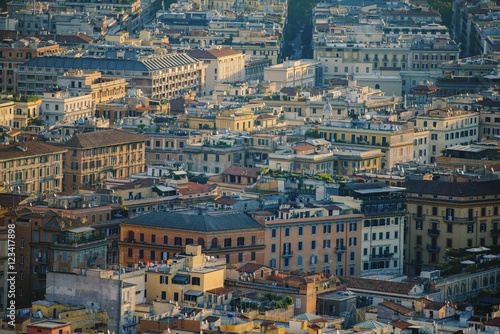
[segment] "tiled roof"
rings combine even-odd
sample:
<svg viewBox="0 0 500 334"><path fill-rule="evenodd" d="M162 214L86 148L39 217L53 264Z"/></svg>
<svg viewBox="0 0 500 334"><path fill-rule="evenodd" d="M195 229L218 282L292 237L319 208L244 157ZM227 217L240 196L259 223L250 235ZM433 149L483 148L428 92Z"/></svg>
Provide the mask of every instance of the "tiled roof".
<svg viewBox="0 0 500 334"><path fill-rule="evenodd" d="M101 131L89 132L79 134L75 134L71 139L67 141L65 145L66 147L87 148L95 147L108 146L118 144L147 141L146 138L140 135L118 130L113 129Z"/></svg>
<svg viewBox="0 0 500 334"><path fill-rule="evenodd" d="M407 193L413 193L437 195L461 197L465 197L487 195L495 195L500 194L500 179L496 180L467 182L449 182L439 181L417 180L407 180L403 186L407 188Z"/></svg>
<svg viewBox="0 0 500 334"><path fill-rule="evenodd" d="M298 89L295 87L283 87L279 92L290 96L294 96L298 94Z"/></svg>
<svg viewBox="0 0 500 334"><path fill-rule="evenodd" d="M27 157L54 153L59 152L61 153L67 151L65 147L49 145L41 142L31 141L27 141L9 145L0 145L0 160L4 160L22 158Z"/></svg>
<svg viewBox="0 0 500 334"><path fill-rule="evenodd" d="M221 287L209 290L206 291L209 293L220 295L224 295L232 292L232 290Z"/></svg>
<svg viewBox="0 0 500 334"><path fill-rule="evenodd" d="M409 294L415 285L410 283L404 283L373 279L353 277L345 277L345 283L348 288L366 290L385 292L401 294Z"/></svg>
<svg viewBox="0 0 500 334"><path fill-rule="evenodd" d="M489 326L500 327L500 317L496 317L492 319L485 323Z"/></svg>
<svg viewBox="0 0 500 334"><path fill-rule="evenodd" d="M151 178L146 178L148 179L140 179L121 185L119 185L115 187L113 187L113 189L120 190L132 189L136 188L137 184L140 187L149 187L153 186L156 182L156 180Z"/></svg>
<svg viewBox="0 0 500 334"><path fill-rule="evenodd" d="M12 206L12 207L16 206L21 202L30 196L26 195L14 194L4 193L0 193L0 206L8 207Z"/></svg>
<svg viewBox="0 0 500 334"><path fill-rule="evenodd" d="M222 175L226 175L245 176L255 178L257 177L257 172L261 170L258 168L243 167L235 166L229 166L227 169L222 172Z"/></svg>
<svg viewBox="0 0 500 334"><path fill-rule="evenodd" d="M299 145L292 147L294 150L300 151L303 151L315 149L315 146L314 146L307 144L300 144L302 145Z"/></svg>
<svg viewBox="0 0 500 334"><path fill-rule="evenodd" d="M442 302L432 302L430 303L424 307L424 309L431 310L436 310L436 311L441 309L446 306L446 303Z"/></svg>
<svg viewBox="0 0 500 334"><path fill-rule="evenodd" d="M237 199L233 199L228 197L221 197L214 201L214 203L224 205L231 205L239 201Z"/></svg>
<svg viewBox="0 0 500 334"><path fill-rule="evenodd" d="M237 51L230 48L221 48L221 49L199 50L186 50L185 52L192 57L196 58L207 59L215 59L219 58L234 55L232 56L243 54L239 51Z"/></svg>
<svg viewBox="0 0 500 334"><path fill-rule="evenodd" d="M262 228L262 225L249 216L244 213L236 212L213 213L193 214L166 212L154 212L127 220L122 223L128 224L148 226L152 226L160 228L177 229L192 231L217 231L234 230L254 228Z"/></svg>
<svg viewBox="0 0 500 334"><path fill-rule="evenodd" d="M406 329L414 325L412 325L412 324L402 320L398 320L391 323L394 327L397 327L401 329Z"/></svg>
<svg viewBox="0 0 500 334"><path fill-rule="evenodd" d="M390 301L386 301L386 302L379 303L379 307L381 305L386 307L390 309L403 315L408 315L413 313L413 311L412 310L394 302Z"/></svg>
<svg viewBox="0 0 500 334"><path fill-rule="evenodd" d="M257 120L266 119L270 119L277 118L277 116L269 114L262 114L258 116L257 119Z"/></svg>
<svg viewBox="0 0 500 334"><path fill-rule="evenodd" d="M183 195L187 195L194 194L211 192L214 188L214 186L208 185L200 184L193 182L189 182L187 188L182 188L178 189L178 192Z"/></svg>
<svg viewBox="0 0 500 334"><path fill-rule="evenodd" d="M237 269L237 271L242 272L252 273L257 271L261 269L262 268L269 268L264 265L255 263L247 263L241 267Z"/></svg>

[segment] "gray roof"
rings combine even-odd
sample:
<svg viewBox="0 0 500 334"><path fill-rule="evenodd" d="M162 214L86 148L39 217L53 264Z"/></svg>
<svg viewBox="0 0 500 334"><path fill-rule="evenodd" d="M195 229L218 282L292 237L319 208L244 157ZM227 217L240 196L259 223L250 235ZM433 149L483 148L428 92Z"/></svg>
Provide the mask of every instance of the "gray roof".
<svg viewBox="0 0 500 334"><path fill-rule="evenodd" d="M185 54L170 54L168 55L142 59L117 59L90 57L67 57L51 56L35 58L22 65L32 67L49 67L89 70L116 70L139 71L150 71L170 68L185 65L199 63L200 61Z"/></svg>
<svg viewBox="0 0 500 334"><path fill-rule="evenodd" d="M248 215L240 212L235 213L231 212L227 213L208 213L204 212L203 215L181 213L161 212L154 212L140 216L124 221L124 223L131 224L151 226L178 229L198 231L215 231L232 230L263 227L262 225Z"/></svg>

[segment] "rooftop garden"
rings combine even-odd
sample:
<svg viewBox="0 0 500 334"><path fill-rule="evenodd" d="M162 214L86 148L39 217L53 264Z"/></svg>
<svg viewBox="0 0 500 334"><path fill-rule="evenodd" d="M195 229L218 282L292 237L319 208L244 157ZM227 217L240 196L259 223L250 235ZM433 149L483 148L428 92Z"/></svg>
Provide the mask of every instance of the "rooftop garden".
<svg viewBox="0 0 500 334"><path fill-rule="evenodd" d="M288 309L293 303L293 299L289 296L285 296L272 293L267 293L263 295L258 293L254 300L242 300L240 299L231 301L231 306L247 311L252 309L253 310L265 311L279 309Z"/></svg>
<svg viewBox="0 0 500 334"><path fill-rule="evenodd" d="M454 275L466 272L473 273L477 271L500 266L500 258L493 258L490 254L500 254L500 246L488 246L490 250L478 252L467 252L469 248L451 249L446 249L446 254L448 261L437 264L437 269L441 271L441 276L447 276Z"/></svg>

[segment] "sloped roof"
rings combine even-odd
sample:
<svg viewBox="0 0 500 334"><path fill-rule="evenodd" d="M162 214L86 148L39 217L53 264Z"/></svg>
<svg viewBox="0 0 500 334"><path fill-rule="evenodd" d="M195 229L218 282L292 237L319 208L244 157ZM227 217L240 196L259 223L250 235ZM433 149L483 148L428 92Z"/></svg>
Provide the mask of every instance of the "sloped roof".
<svg viewBox="0 0 500 334"><path fill-rule="evenodd" d="M391 323L394 327L397 327L401 329L406 329L414 325L412 325L412 324L402 320L398 320Z"/></svg>
<svg viewBox="0 0 500 334"><path fill-rule="evenodd" d="M239 51L237 51L227 47L225 48L218 49L202 50L186 50L186 53L193 57L197 58L206 59L215 59L228 56L235 55L233 56L243 54Z"/></svg>
<svg viewBox="0 0 500 334"><path fill-rule="evenodd" d="M446 306L446 303L444 302L432 302L428 304L424 307L424 309L433 310L439 310Z"/></svg>
<svg viewBox="0 0 500 334"><path fill-rule="evenodd" d="M489 326L500 327L500 317L496 317L492 319L485 323Z"/></svg>
<svg viewBox="0 0 500 334"><path fill-rule="evenodd" d="M153 212L148 214L140 216L124 221L125 224L130 224L148 226L153 226L161 228L190 230L193 231L214 231L235 230L253 228L262 228L262 225L246 214L238 212L212 213L205 212L202 215L170 212Z"/></svg>
<svg viewBox="0 0 500 334"><path fill-rule="evenodd" d="M139 142L146 141L146 138L140 135L118 130L113 129L109 130L82 133L73 135L73 137L65 143L65 147L86 148L105 146L108 146L116 144L121 144L135 142Z"/></svg>
<svg viewBox="0 0 500 334"><path fill-rule="evenodd" d="M237 200L239 199L234 199L227 197L220 197L214 201L214 203L224 205L231 205L239 201Z"/></svg>
<svg viewBox="0 0 500 334"><path fill-rule="evenodd" d="M386 301L378 304L386 307L394 311L403 315L408 315L413 313L413 311L412 310L394 302L390 301Z"/></svg>
<svg viewBox="0 0 500 334"><path fill-rule="evenodd" d="M8 207L12 206L16 206L21 202L30 196L26 195L15 194L5 193L0 193L0 206Z"/></svg>
<svg viewBox="0 0 500 334"><path fill-rule="evenodd" d="M404 283L373 279L354 277L345 277L345 284L347 288L367 290L385 292L395 293L400 294L409 294L416 285L409 283Z"/></svg>
<svg viewBox="0 0 500 334"><path fill-rule="evenodd" d="M269 268L266 266L261 264L253 263L247 263L241 267L237 269L237 271L242 272L252 273L257 271L261 269L262 268Z"/></svg>
<svg viewBox="0 0 500 334"><path fill-rule="evenodd" d="M43 229L60 231L86 226L78 220L74 219L72 219L56 215L54 216L48 220L42 225Z"/></svg>
<svg viewBox="0 0 500 334"><path fill-rule="evenodd" d="M387 327L389 326L385 324L374 320L366 320L366 321L356 324L352 327L357 327L365 329L382 329Z"/></svg>
<svg viewBox="0 0 500 334"><path fill-rule="evenodd" d="M255 178L257 177L257 172L261 170L258 168L243 167L235 166L229 166L227 169L222 172L222 175L226 175L245 176Z"/></svg>
<svg viewBox="0 0 500 334"><path fill-rule="evenodd" d="M292 319L301 320L311 321L317 319L322 317L313 314L307 313L303 313L292 317Z"/></svg>
<svg viewBox="0 0 500 334"><path fill-rule="evenodd" d="M54 146L46 144L41 142L31 141L27 141L25 142L20 142L15 144L7 145L0 145L0 160L14 159L26 157L30 156L34 156L59 152L64 152L68 150L64 147L58 146Z"/></svg>
<svg viewBox="0 0 500 334"><path fill-rule="evenodd" d="M299 145L291 147L295 150L300 151L312 150L316 148L315 146L307 144L301 144Z"/></svg>
<svg viewBox="0 0 500 334"><path fill-rule="evenodd" d="M221 287L217 288L216 288L206 291L209 293L220 295L224 295L232 292L232 290Z"/></svg>

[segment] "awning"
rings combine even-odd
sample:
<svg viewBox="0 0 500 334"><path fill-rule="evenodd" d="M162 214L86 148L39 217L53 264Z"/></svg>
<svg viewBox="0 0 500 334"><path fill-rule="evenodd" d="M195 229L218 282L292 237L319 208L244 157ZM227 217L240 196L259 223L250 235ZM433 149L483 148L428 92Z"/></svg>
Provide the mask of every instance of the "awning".
<svg viewBox="0 0 500 334"><path fill-rule="evenodd" d="M190 282L190 275L186 274L176 274L172 279L172 283L175 284L189 284Z"/></svg>
<svg viewBox="0 0 500 334"><path fill-rule="evenodd" d="M199 297L199 296L203 296L203 291L191 290L188 291L184 293L186 294L184 295Z"/></svg>

